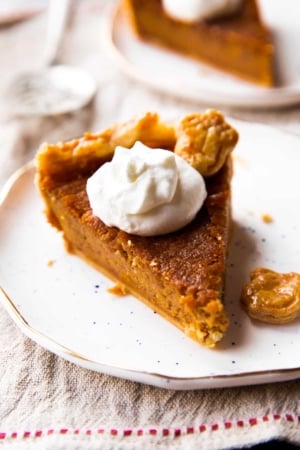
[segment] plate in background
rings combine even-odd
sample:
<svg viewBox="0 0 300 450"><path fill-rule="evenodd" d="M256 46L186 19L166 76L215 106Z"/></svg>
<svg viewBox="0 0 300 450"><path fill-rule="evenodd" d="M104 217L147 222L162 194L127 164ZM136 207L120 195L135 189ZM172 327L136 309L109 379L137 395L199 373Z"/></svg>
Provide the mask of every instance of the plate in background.
<svg viewBox="0 0 300 450"><path fill-rule="evenodd" d="M300 3L293 0L286 0L283 9L281 0L260 0L261 11L266 23L272 30L276 44L277 62L281 80L281 87L266 88L245 82L208 66L139 40L132 32L120 9L116 8L108 13L103 30L103 38L109 53L119 68L130 77L152 88L188 101L244 108L276 108L295 104L300 102L300 35L299 31L300 21Z"/></svg>

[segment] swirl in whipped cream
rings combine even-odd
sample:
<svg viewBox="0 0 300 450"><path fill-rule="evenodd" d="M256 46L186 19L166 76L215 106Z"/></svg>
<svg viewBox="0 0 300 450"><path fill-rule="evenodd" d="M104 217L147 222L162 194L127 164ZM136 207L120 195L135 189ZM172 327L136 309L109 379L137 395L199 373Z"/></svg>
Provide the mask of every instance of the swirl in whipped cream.
<svg viewBox="0 0 300 450"><path fill-rule="evenodd" d="M238 10L244 0L162 0L164 9L167 14L174 19L184 22L193 22L205 19L209 19L230 14Z"/></svg>
<svg viewBox="0 0 300 450"><path fill-rule="evenodd" d="M103 165L88 179L86 188L93 214L97 216L108 226L114 226L129 233L144 236L153 236L176 231L191 222L201 207L207 195L204 179L201 174L182 158L168 150L149 148L140 142L136 142L134 146L130 149L118 146L115 150L113 159Z"/></svg>

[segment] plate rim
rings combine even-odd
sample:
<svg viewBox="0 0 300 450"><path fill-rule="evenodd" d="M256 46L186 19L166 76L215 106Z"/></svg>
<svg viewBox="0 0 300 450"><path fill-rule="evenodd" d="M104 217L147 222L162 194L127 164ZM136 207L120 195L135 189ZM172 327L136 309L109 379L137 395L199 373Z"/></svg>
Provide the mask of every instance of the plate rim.
<svg viewBox="0 0 300 450"><path fill-rule="evenodd" d="M297 87L288 86L269 88L262 88L261 94L255 94L252 92L244 96L238 93L233 96L227 93L214 92L210 91L207 95L207 90L201 91L197 89L189 91L178 86L174 87L170 84L161 79L158 81L154 78L149 77L144 73L137 70L137 66L128 60L125 53L119 48L114 39L115 28L118 20L124 20L123 13L119 4L112 6L108 6L103 18L102 33L102 40L107 54L119 69L131 79L136 81L147 87L163 94L171 95L172 97L194 103L212 103L217 106L230 107L237 108L243 110L249 109L266 110L274 107L279 109L289 106L295 105L300 103L300 79ZM165 49L151 46L158 52L172 55L172 51ZM132 38L146 48L150 45L140 40L132 34ZM185 61L185 57L175 53L175 56ZM224 98L220 101L220 96ZM187 60L190 62L194 60ZM194 64L201 64L196 62Z"/></svg>
<svg viewBox="0 0 300 450"><path fill-rule="evenodd" d="M26 336L46 350L78 366L100 373L150 385L161 388L180 390L184 390L222 388L228 388L253 384L264 384L272 382L289 381L296 379L300 376L300 368L247 372L237 374L190 377L177 377L167 376L158 372L151 372L142 370L123 368L119 366L109 364L105 364L99 361L88 358L76 351L59 343L51 337L31 326L29 322L25 319L13 301L6 293L4 289L0 286L0 302L11 318L22 332Z"/></svg>

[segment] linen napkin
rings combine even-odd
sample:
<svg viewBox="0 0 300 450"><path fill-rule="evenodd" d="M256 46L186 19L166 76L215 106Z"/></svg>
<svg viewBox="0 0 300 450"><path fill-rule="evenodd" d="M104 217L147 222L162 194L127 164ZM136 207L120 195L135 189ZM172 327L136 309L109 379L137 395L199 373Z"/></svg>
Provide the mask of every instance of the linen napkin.
<svg viewBox="0 0 300 450"><path fill-rule="evenodd" d="M300 444L299 381L226 389L182 391L171 391L140 384L87 370L65 361L40 347L24 336L1 308L0 323L0 361L1 365L0 398L0 446L7 449L92 450L156 448L171 449L226 449L247 446L273 438L286 439Z"/></svg>

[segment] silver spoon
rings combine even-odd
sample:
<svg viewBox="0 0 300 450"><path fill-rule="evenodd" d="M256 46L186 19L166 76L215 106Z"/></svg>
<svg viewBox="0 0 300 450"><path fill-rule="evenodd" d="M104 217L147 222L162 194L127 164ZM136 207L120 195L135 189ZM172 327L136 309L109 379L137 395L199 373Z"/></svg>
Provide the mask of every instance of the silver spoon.
<svg viewBox="0 0 300 450"><path fill-rule="evenodd" d="M86 105L94 96L96 92L96 83L88 73L81 69L76 67L56 64L59 49L69 14L71 4L71 0L49 0L48 13L47 34L44 63L43 68L37 71L23 73L16 77L6 90L5 97L5 101L9 110L8 114L11 116L41 116L61 114L76 110Z"/></svg>

